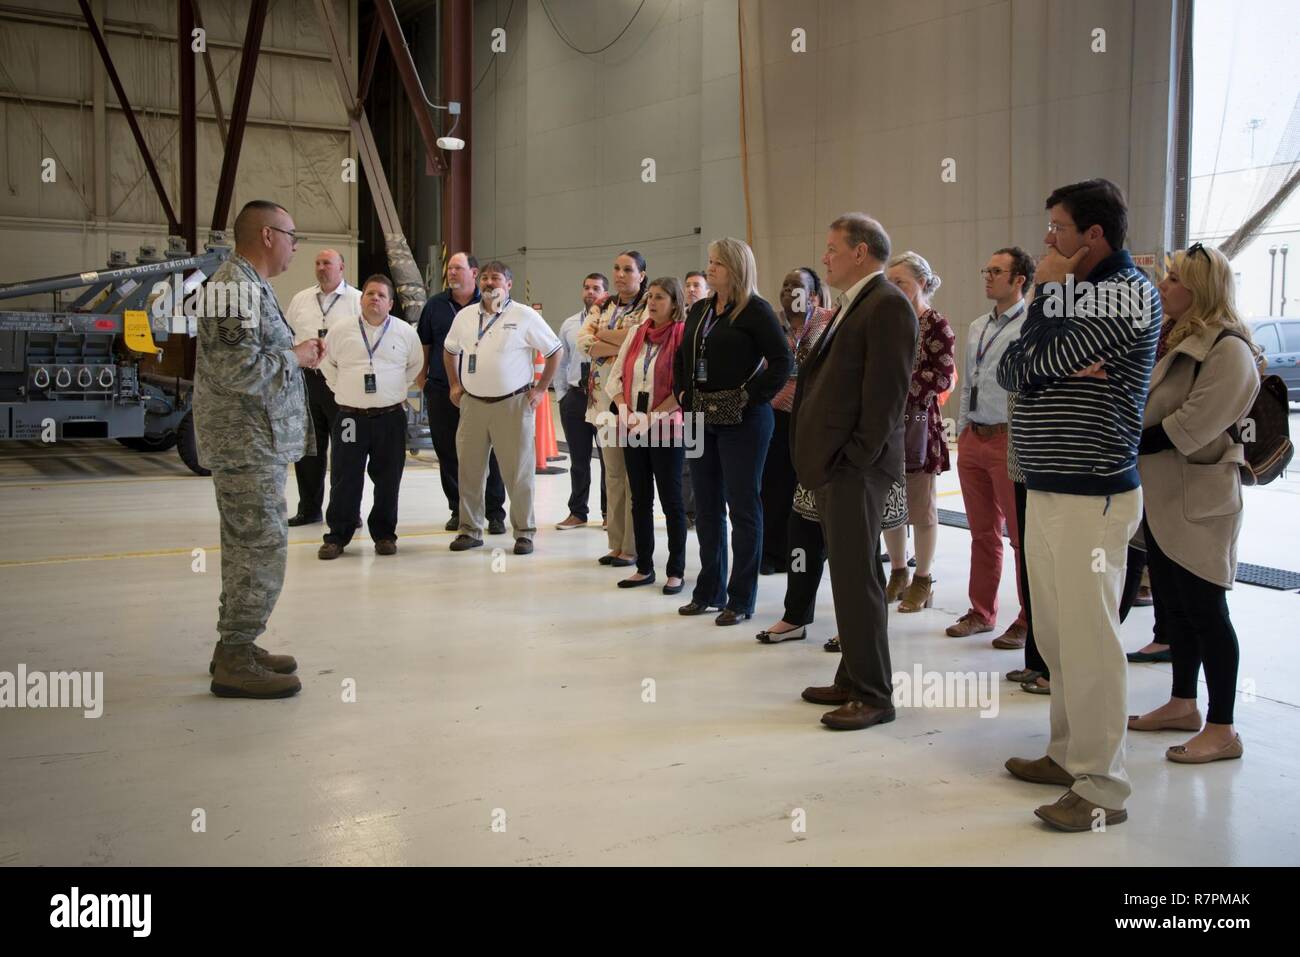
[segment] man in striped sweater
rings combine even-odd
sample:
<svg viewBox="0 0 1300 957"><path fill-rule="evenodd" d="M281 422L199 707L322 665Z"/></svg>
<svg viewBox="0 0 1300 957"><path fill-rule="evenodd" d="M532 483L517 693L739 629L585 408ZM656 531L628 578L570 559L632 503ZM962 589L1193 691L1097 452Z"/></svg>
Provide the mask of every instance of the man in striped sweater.
<svg viewBox="0 0 1300 957"><path fill-rule="evenodd" d="M1022 780L1071 788L1058 802L1037 808L1037 817L1065 832L1098 830L1126 819L1124 804L1131 790L1123 762L1126 730L1126 662L1119 638L1118 604L1125 571L1126 547L1140 520L1142 508L1136 457L1161 317L1158 294L1124 248L1128 217L1122 191L1108 180L1096 179L1060 188L1048 198L1048 248L1037 269L1038 286L1018 340L1009 344L998 366L998 383L1018 394L1010 426L1028 490L1024 558L1027 564L1036 640L1052 675L1051 734L1046 756L1034 760L1011 758L1006 769Z"/></svg>

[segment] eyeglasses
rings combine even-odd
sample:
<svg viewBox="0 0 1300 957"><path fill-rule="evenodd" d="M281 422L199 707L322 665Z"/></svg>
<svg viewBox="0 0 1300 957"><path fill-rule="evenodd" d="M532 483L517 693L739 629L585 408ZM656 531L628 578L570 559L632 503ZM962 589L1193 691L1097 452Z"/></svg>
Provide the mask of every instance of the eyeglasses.
<svg viewBox="0 0 1300 957"><path fill-rule="evenodd" d="M1010 271L1000 268L980 268L980 275L987 280L992 280L1005 273Z"/></svg>
<svg viewBox="0 0 1300 957"><path fill-rule="evenodd" d="M269 228L278 232L280 232L290 237L291 245L295 247L299 242L299 238L295 231L286 230L267 224L266 228Z"/></svg>
<svg viewBox="0 0 1300 957"><path fill-rule="evenodd" d="M1052 222L1047 223L1047 231L1051 234L1056 234L1065 229L1074 228L1071 224L1064 224Z"/></svg>

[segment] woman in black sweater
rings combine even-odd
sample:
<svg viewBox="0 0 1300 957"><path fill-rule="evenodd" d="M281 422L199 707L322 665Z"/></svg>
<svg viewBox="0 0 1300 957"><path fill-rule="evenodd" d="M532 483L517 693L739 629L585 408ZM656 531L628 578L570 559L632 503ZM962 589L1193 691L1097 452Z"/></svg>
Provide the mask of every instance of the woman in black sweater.
<svg viewBox="0 0 1300 957"><path fill-rule="evenodd" d="M772 305L757 295L756 267L752 251L743 241L726 237L709 245L707 277L715 295L697 302L688 315L684 337L674 359L674 386L679 402L693 420L687 427L687 456L696 498L696 525L701 565L691 602L679 609L682 615L701 615L713 608L723 608L714 623L730 626L753 616L763 532L760 484L773 426L772 399L789 377L794 358ZM727 574L727 512L734 524L733 567L729 581Z"/></svg>

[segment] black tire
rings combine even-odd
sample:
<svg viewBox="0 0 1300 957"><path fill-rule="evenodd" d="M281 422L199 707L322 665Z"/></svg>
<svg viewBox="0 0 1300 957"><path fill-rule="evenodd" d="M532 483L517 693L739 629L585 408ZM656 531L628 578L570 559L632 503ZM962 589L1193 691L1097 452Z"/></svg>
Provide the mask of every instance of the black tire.
<svg viewBox="0 0 1300 957"><path fill-rule="evenodd" d="M203 467L199 462L196 437L192 410L182 419L178 432L179 439L177 445L180 458L191 471L200 476L211 476L211 471Z"/></svg>
<svg viewBox="0 0 1300 957"><path fill-rule="evenodd" d="M156 436L120 437L116 440L124 446L135 451L149 453L163 452L170 449L178 444L178 435L174 432L169 432Z"/></svg>

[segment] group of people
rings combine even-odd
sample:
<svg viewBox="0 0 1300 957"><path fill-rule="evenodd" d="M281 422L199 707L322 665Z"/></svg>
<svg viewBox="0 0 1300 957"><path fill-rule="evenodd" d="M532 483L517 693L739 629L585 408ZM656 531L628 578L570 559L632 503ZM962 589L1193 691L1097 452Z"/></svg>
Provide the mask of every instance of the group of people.
<svg viewBox="0 0 1300 957"><path fill-rule="evenodd" d="M533 551L533 413L554 377L572 467L566 531L588 524L593 448L601 464L600 503L609 547L600 564L634 568L619 588L655 584L655 493L668 525L664 594L686 588L688 510L698 537L698 573L682 613L729 626L753 617L761 573L785 573L784 615L755 636L764 645L806 638L824 568L829 564L837 634L826 646L841 655L832 683L802 691L831 729L856 730L895 720L887 610L914 613L933 604L937 476L949 468L952 440L971 538L968 611L945 631L961 638L996 630L1004 532L1013 550L1020 608L994 647L1025 650L1025 666L1007 677L1050 697L1050 739L1045 756L1006 762L1014 777L1069 789L1035 814L1058 830L1083 831L1126 819L1125 732L1197 731L1166 756L1182 764L1241 757L1233 716L1238 649L1225 598L1234 581L1244 447L1236 428L1259 392L1259 353L1235 308L1232 272L1223 254L1199 244L1171 256L1157 292L1126 251L1127 209L1120 189L1100 178L1059 188L1047 198L1046 253L1037 260L1015 245L994 250L981 272L990 309L972 323L960 357L951 325L932 303L941 280L918 252L894 254L885 228L864 213L846 213L829 224L822 268L795 267L783 279L777 310L759 295L754 253L731 237L710 243L704 273L651 278L644 256L631 249L582 281L582 309L553 333L535 311L510 299L510 267L457 252L448 262L448 289L428 301L416 330L389 315L395 293L383 275L349 290L337 252L317 256L318 286L297 295L283 320L266 280L285 268L296 239L288 212L273 203L249 203L235 223L236 251L213 279L241 274L265 287L262 313L201 325L195 403L201 456L214 473L222 535L223 589L211 688L217 694L271 698L297 692L296 663L255 646L284 579L284 466L297 462L301 496L294 524L320 520L323 443L330 442L331 495L321 559L338 557L356 529L366 460L376 491L369 523L377 553L395 552L397 491L405 447L402 401L411 383L422 384L457 552L483 545L483 532L503 534L507 496L517 555ZM1150 575L1158 639L1172 646L1171 700L1146 714L1129 716L1119 623L1133 604L1144 563ZM1196 706L1202 665L1210 692L1206 718ZM907 563L906 526L913 528L915 571ZM951 392L958 411L940 417Z"/></svg>

